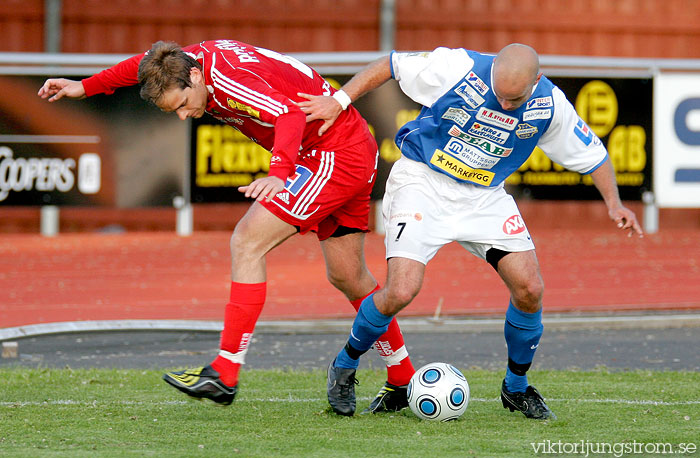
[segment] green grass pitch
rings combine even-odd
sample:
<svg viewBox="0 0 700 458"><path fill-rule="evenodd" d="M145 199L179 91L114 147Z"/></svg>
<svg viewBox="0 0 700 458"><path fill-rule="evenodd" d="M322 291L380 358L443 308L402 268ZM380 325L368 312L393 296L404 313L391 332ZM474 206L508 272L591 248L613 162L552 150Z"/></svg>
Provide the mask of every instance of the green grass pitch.
<svg viewBox="0 0 700 458"><path fill-rule="evenodd" d="M41 369L4 368L0 370L0 456L26 457L47 456L209 456L301 456L346 457L547 456L559 451L558 456L647 456L652 455L699 456L700 438L700 373L688 372L531 371L530 381L539 389L559 418L555 421L534 421L502 408L498 395L502 374L494 371L465 371L472 392L469 407L461 420L445 423L419 421L407 408L401 413L340 417L330 412L325 399L325 372L317 371L250 370L242 372L239 395L229 408L192 400L166 385L160 378L162 371ZM358 411L365 408L384 380L383 372L371 370L358 371Z"/></svg>

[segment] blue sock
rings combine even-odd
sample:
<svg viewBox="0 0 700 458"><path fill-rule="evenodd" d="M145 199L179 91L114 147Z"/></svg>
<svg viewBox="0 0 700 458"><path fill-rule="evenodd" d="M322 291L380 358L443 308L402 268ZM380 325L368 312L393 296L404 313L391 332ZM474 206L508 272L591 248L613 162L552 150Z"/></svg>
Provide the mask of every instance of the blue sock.
<svg viewBox="0 0 700 458"><path fill-rule="evenodd" d="M349 356L344 347L338 354L335 360L334 367L350 368L355 369L359 366L359 359L353 359Z"/></svg>
<svg viewBox="0 0 700 458"><path fill-rule="evenodd" d="M506 314L504 333L508 349L508 367L505 378L506 388L512 392L525 392L528 386L526 373L532 362L543 331L543 327L541 319L542 311L527 313L519 310L510 302Z"/></svg>
<svg viewBox="0 0 700 458"><path fill-rule="evenodd" d="M341 350L335 360L335 366L343 368L357 368L359 364L359 356L371 348L379 337L386 332L393 316L387 316L378 311L374 303L373 294L363 300L354 321L349 339L346 347ZM349 345L352 355L348 353L348 347Z"/></svg>
<svg viewBox="0 0 700 458"><path fill-rule="evenodd" d="M520 376L514 374L508 366L506 373L505 377L506 383L506 388L511 392L525 392L529 385L528 380L526 375Z"/></svg>

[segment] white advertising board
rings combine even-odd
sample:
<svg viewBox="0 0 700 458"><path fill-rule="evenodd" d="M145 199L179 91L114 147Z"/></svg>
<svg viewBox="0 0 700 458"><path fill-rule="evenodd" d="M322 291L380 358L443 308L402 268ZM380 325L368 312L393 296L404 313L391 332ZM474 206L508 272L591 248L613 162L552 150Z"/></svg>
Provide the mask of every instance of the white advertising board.
<svg viewBox="0 0 700 458"><path fill-rule="evenodd" d="M654 79L654 122L653 185L657 206L662 207L691 208L700 206L700 73L660 73Z"/></svg>

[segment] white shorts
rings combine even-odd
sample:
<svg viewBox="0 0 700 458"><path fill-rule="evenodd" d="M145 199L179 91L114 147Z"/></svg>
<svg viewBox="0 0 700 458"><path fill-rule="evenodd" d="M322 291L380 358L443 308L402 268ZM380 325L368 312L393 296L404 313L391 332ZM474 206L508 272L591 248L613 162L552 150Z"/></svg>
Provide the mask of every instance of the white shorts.
<svg viewBox="0 0 700 458"><path fill-rule="evenodd" d="M432 170L425 164L402 157L394 165L387 181L383 204L383 214L386 233L385 242L387 259L394 257L408 258L426 264L432 259L441 247L453 241L457 242L474 255L485 260L487 250L494 248L509 252L529 251L535 248L530 236L514 200L502 187L486 188L466 183L460 183L445 175Z"/></svg>

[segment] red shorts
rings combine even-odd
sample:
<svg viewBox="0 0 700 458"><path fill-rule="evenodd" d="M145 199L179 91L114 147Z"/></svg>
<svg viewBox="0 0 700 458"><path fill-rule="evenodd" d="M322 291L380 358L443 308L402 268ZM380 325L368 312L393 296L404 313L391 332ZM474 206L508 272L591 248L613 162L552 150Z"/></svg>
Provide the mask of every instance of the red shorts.
<svg viewBox="0 0 700 458"><path fill-rule="evenodd" d="M370 195L375 181L378 156L377 146L374 138L370 137L365 141L339 151L331 152L316 149L302 152L296 160L296 173L286 180L285 190L279 193L269 202L263 201L262 205L275 215L288 224L299 227L302 234L311 231L316 232L319 240L324 240L331 236L339 226L343 226L367 232L370 206Z"/></svg>

